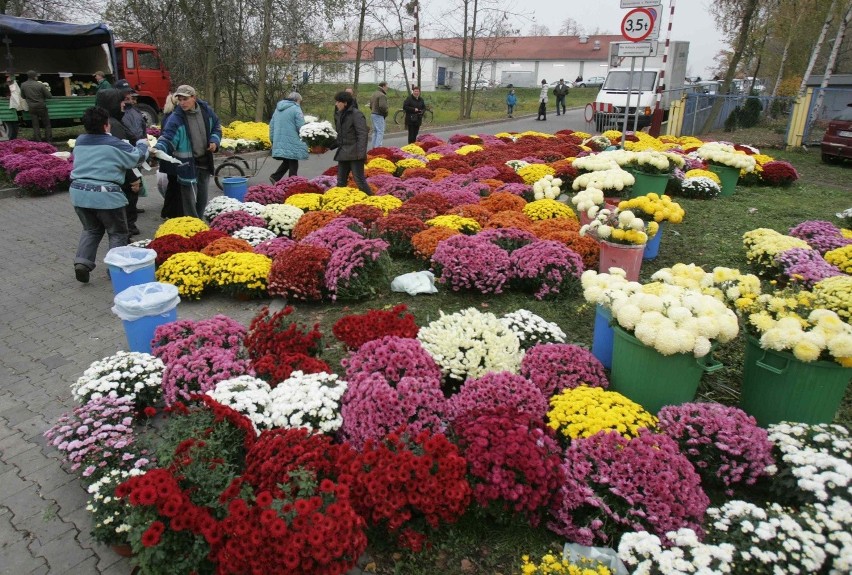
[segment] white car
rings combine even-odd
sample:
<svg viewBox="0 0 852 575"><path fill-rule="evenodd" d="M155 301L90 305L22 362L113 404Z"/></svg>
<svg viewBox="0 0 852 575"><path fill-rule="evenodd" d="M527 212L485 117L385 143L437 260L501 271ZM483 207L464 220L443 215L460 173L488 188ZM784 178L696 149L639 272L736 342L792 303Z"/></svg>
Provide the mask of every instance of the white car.
<svg viewBox="0 0 852 575"><path fill-rule="evenodd" d="M582 88L585 87L601 87L605 81L605 77L599 76L594 76L585 79L579 82L576 82L575 85Z"/></svg>

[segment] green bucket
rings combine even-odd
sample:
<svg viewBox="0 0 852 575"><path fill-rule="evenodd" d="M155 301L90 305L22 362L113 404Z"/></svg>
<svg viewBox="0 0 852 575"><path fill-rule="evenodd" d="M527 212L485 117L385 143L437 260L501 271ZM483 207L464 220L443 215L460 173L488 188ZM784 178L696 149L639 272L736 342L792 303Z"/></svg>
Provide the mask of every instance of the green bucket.
<svg viewBox="0 0 852 575"><path fill-rule="evenodd" d="M721 196L733 196L735 192L740 173L740 169L732 167L712 164L708 164L709 170L719 176L721 183Z"/></svg>
<svg viewBox="0 0 852 575"><path fill-rule="evenodd" d="M664 195L669 179L669 174L649 174L634 169L631 173L634 175L635 182L630 191L630 198L638 197L652 193L656 193L660 195Z"/></svg>
<svg viewBox="0 0 852 575"><path fill-rule="evenodd" d="M746 346L740 404L741 408L754 417L760 425L765 426L783 421L792 421L812 424L832 422L852 376L852 368L845 368L834 362L826 361L802 362L789 352L761 349L758 338L748 335Z"/></svg>
<svg viewBox="0 0 852 575"><path fill-rule="evenodd" d="M620 393L640 404L647 410L655 414L665 405L680 405L694 400L701 377L704 372L711 372L723 368L722 364L713 360L712 353L698 359L691 354L677 354L666 356L649 347L616 325L614 329L614 341L611 374L611 389Z"/></svg>

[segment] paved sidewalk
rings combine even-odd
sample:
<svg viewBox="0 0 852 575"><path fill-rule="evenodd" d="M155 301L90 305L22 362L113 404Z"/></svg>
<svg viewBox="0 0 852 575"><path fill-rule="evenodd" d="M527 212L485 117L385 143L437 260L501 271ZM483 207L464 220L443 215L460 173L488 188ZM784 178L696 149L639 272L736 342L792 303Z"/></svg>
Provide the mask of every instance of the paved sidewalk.
<svg viewBox="0 0 852 575"><path fill-rule="evenodd" d="M73 259L81 228L66 192L50 196L18 198L0 195L0 243L4 252L3 277L0 287L0 575L89 574L125 575L131 572L130 563L90 538L90 517L85 508L87 496L76 476L61 469L56 451L41 436L62 413L75 407L68 388L91 362L127 348L121 321L111 313L112 289L102 262L93 272L89 285L74 280ZM177 310L180 318L199 319L222 312L247 325L259 305L213 296L198 302L182 302ZM159 215L162 201L152 184L150 195L138 202L147 211L138 218L142 237L151 237L162 221ZM517 119L513 122L454 129L443 132L494 133L505 129L524 130L536 127L533 120ZM302 162L301 175L312 178L333 164L333 152ZM275 167L271 160L251 183L263 183ZM553 121L537 127L553 131L572 126L567 122L561 125ZM403 145L402 136L386 137L387 145ZM101 261L107 249L104 238L97 259ZM211 184L211 195L219 194Z"/></svg>

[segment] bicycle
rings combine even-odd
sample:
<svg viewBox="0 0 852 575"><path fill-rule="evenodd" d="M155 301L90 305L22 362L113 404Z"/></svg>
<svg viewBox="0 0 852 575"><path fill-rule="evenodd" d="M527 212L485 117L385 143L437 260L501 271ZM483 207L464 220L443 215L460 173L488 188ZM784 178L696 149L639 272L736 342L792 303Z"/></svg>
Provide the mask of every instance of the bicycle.
<svg viewBox="0 0 852 575"><path fill-rule="evenodd" d="M214 181L217 187L221 190L223 189L222 179L230 177L246 177L251 178L261 171L268 157L270 157L269 152L253 152L251 156L231 155L226 155L222 161L215 167L214 174Z"/></svg>
<svg viewBox="0 0 852 575"><path fill-rule="evenodd" d="M404 125L405 121L405 116L406 112L402 109L395 111L393 119L396 125ZM424 111L423 115L422 124L431 124L434 120L433 113L431 109L427 107Z"/></svg>

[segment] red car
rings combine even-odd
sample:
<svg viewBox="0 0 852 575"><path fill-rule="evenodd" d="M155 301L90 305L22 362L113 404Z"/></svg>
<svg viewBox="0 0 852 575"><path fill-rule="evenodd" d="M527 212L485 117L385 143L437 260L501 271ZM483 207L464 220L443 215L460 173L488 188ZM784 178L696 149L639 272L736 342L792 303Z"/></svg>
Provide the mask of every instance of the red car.
<svg viewBox="0 0 852 575"><path fill-rule="evenodd" d="M831 120L821 143L822 161L829 163L839 161L846 159L852 159L852 103L850 103L835 119Z"/></svg>

